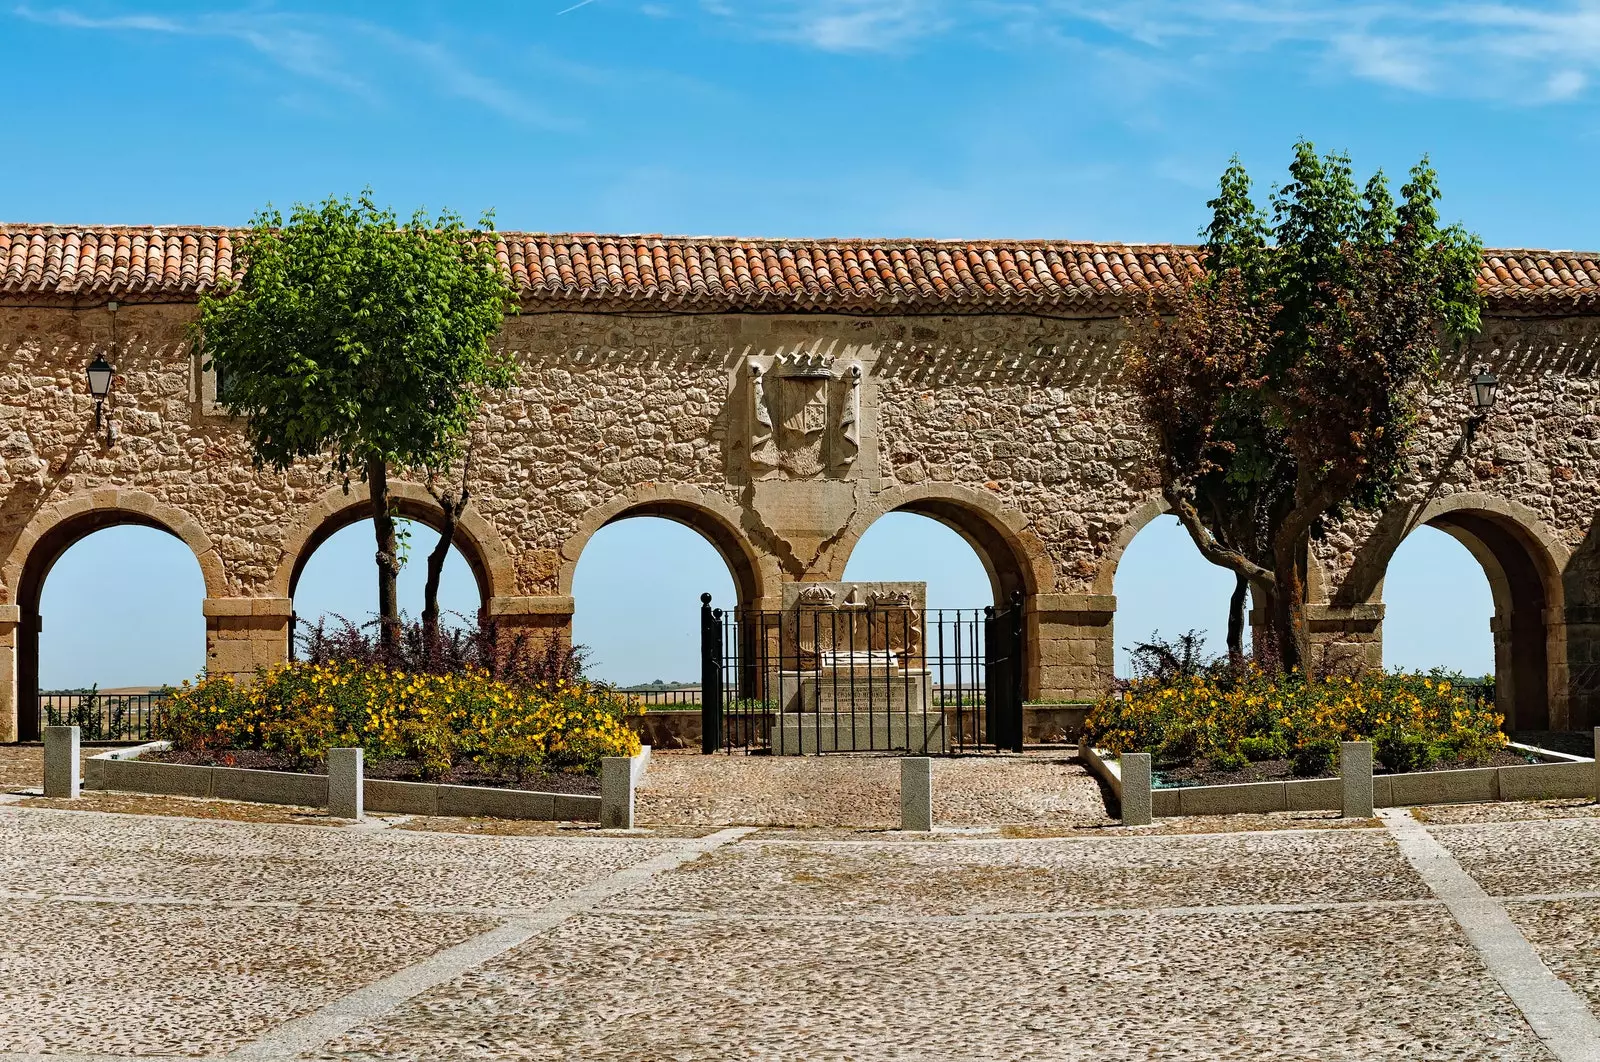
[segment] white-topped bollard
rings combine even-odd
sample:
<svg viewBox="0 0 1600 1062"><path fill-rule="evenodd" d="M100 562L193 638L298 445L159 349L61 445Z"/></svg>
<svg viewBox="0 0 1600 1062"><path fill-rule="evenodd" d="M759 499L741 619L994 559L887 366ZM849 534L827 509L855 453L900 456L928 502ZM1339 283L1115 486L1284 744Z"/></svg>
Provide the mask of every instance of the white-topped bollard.
<svg viewBox="0 0 1600 1062"><path fill-rule="evenodd" d="M601 795L600 824L602 828L630 830L634 828L634 813L635 797L633 773L633 759L629 757L602 757L601 762Z"/></svg>
<svg viewBox="0 0 1600 1062"><path fill-rule="evenodd" d="M1374 761L1373 745L1370 741L1341 742L1340 757L1340 770L1342 801L1342 816L1346 818L1373 818L1374 812L1373 765Z"/></svg>
<svg viewBox="0 0 1600 1062"><path fill-rule="evenodd" d="M927 832L933 830L932 789L932 760L928 757L903 757L901 761L901 829L906 831Z"/></svg>
<svg viewBox="0 0 1600 1062"><path fill-rule="evenodd" d="M57 726L44 727L44 796L53 798L76 799L80 794L80 772L79 768L80 738L79 726Z"/></svg>
<svg viewBox="0 0 1600 1062"><path fill-rule="evenodd" d="M1122 822L1127 826L1139 826L1150 825L1153 821L1152 756L1147 753L1125 753L1120 756Z"/></svg>
<svg viewBox="0 0 1600 1062"><path fill-rule="evenodd" d="M364 756L362 748L334 748L327 751L328 782L328 810L330 817L358 820L364 819Z"/></svg>

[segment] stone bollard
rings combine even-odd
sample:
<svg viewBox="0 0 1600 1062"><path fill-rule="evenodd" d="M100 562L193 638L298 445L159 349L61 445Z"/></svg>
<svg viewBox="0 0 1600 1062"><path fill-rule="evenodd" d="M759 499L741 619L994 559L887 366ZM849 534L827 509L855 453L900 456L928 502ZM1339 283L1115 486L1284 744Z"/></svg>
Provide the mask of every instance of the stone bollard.
<svg viewBox="0 0 1600 1062"><path fill-rule="evenodd" d="M76 799L80 793L80 727L54 725L44 727L44 796L53 798Z"/></svg>
<svg viewBox="0 0 1600 1062"><path fill-rule="evenodd" d="M1374 814L1373 775L1373 744L1368 741L1347 742L1341 742L1340 757L1340 769L1342 800L1342 816L1346 818L1371 818Z"/></svg>
<svg viewBox="0 0 1600 1062"><path fill-rule="evenodd" d="M905 831L927 832L933 830L932 789L932 760L928 757L903 757L901 761L901 829Z"/></svg>
<svg viewBox="0 0 1600 1062"><path fill-rule="evenodd" d="M601 799L600 824L603 829L634 829L635 793L633 779L633 761L631 757L604 757L601 761Z"/></svg>
<svg viewBox="0 0 1600 1062"><path fill-rule="evenodd" d="M346 819L359 820L364 819L364 756L362 748L332 748L327 753L328 783L328 809L330 817Z"/></svg>
<svg viewBox="0 0 1600 1062"><path fill-rule="evenodd" d="M1152 756L1147 753L1124 753L1120 758L1121 784L1121 810L1123 823L1127 826L1139 826L1150 825L1153 820Z"/></svg>

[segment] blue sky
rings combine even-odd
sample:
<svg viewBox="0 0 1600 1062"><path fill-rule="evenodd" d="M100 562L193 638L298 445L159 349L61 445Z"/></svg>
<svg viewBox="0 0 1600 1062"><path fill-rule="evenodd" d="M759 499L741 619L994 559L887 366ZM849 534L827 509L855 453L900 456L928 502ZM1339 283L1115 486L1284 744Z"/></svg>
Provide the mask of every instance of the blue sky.
<svg viewBox="0 0 1600 1062"><path fill-rule="evenodd" d="M1229 156L1237 152L1264 186L1279 176L1299 135L1397 175L1427 151L1441 172L1447 216L1462 219L1491 245L1596 248L1598 205L1586 191L1597 160L1600 0L1342 3L1308 0L652 0L535 0L497 4L181 4L152 2L0 5L5 163L0 169L0 212L8 221L237 224L261 207L372 187L397 208L450 206L469 216L492 207L501 228L745 235L1020 236L1140 241L1191 240L1204 220L1204 203ZM85 656L68 643L103 644L108 577L141 576L133 595L156 641L94 655L106 683L160 680L199 667L187 630L196 608L161 571L159 547L125 529L73 549L46 587L45 682L74 682ZM1441 535L1418 533L1389 577L1389 658L1413 665L1464 653L1487 667L1488 588L1462 549ZM693 666L654 656L612 580L588 573L651 550L671 556L675 541L645 525L619 525L613 554L598 537L580 572L580 631L615 677L675 677ZM1178 574L1214 575L1159 526L1136 542L1117 586L1125 608L1119 644L1150 628L1221 630L1220 604L1183 611L1210 594ZM909 517L883 530L883 561L962 571L937 527L919 535ZM359 533L328 544L330 572L354 579L372 550ZM677 568L693 596L721 575L708 546ZM367 591L327 576L328 607L360 614ZM1420 609L1425 585L1449 591L1430 617ZM1147 549L1154 577L1141 583L1134 564ZM949 593L982 596L981 578Z"/></svg>

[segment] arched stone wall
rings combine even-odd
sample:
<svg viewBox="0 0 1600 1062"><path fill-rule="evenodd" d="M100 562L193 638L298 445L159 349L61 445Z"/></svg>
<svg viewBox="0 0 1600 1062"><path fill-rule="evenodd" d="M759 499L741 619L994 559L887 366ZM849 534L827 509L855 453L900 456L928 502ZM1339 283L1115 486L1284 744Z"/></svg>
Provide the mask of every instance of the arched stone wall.
<svg viewBox="0 0 1600 1062"><path fill-rule="evenodd" d="M587 538L610 520L649 513L693 525L722 551L747 602L775 606L785 581L838 578L856 540L880 514L902 508L952 525L986 558L1001 596L1020 586L1028 598L1031 697L1088 701L1110 688L1116 562L1136 531L1161 511L1135 403L1119 378L1122 305L1062 303L1043 313L1031 304L876 306L871 313L829 313L822 305L781 300L756 312L692 312L571 301L507 320L500 342L520 367L515 387L490 397L474 430L474 500L459 539L493 615L510 625L565 632L571 624L571 576ZM329 468L310 461L284 471L254 466L239 423L226 415L189 339L193 303L99 290L48 304L0 306L0 565L30 551L20 545L44 505L131 491L189 521L166 520L197 549L206 576L210 666L239 675L284 657L292 583L305 554L335 528L362 516L363 488L329 490ZM1583 441L1600 436L1600 315L1574 301L1538 318L1491 306L1482 336L1447 361L1446 377L1430 394L1394 519L1350 519L1317 542L1309 572L1315 637L1381 659L1381 578L1388 556L1427 498L1487 494L1520 505L1536 516L1561 579L1544 572L1545 612L1564 610L1572 723L1600 704L1600 462ZM116 445L97 437L81 370L107 342L111 298L117 298ZM1460 445L1468 378L1479 363L1501 376L1501 401L1465 456ZM402 513L432 523L432 502L415 484L396 483ZM1501 558L1492 526L1429 512ZM1559 655L1547 641L1552 709L1559 705ZM17 570L5 576L15 648ZM15 663L3 703L16 704ZM1509 587L1516 561L1499 561Z"/></svg>
<svg viewBox="0 0 1600 1062"><path fill-rule="evenodd" d="M1 569L9 603L0 607L0 667L11 677L0 697L9 695L11 711L0 712L0 740L37 740L41 734L37 701L33 699L39 684L40 601L45 580L58 560L72 546L98 531L117 526L144 526L165 532L185 543L196 557L206 588L207 603L224 592L225 580L221 563L208 535L193 517L139 490L110 489L73 497L40 510L13 543ZM216 638L208 620L207 659L209 667L216 653Z"/></svg>

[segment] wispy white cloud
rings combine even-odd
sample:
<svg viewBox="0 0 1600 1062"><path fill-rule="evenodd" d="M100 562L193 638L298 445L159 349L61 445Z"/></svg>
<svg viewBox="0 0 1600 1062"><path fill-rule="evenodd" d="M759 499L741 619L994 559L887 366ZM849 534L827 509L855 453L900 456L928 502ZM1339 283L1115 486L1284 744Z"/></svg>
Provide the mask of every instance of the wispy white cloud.
<svg viewBox="0 0 1600 1062"><path fill-rule="evenodd" d="M1202 67L1243 54L1292 51L1321 76L1375 82L1412 92L1535 103L1570 99L1585 92L1600 72L1600 0L1238 0L964 0L958 5L952 0L700 0L703 11L760 35L833 52L900 50L941 35L959 33L978 41L1050 40L1160 57L1174 65Z"/></svg>
<svg viewBox="0 0 1600 1062"><path fill-rule="evenodd" d="M483 74L444 43L408 36L366 21L263 10L201 13L180 18L147 13L98 17L63 8L45 9L21 6L12 9L16 18L70 30L131 33L230 40L245 45L286 72L306 80L326 85L376 105L386 96L379 83L397 80L383 71L384 60L400 59L405 63L406 81L415 83L417 71L427 75L419 80L439 93L473 103L508 118L528 124L560 127L569 123L544 111L521 93Z"/></svg>
<svg viewBox="0 0 1600 1062"><path fill-rule="evenodd" d="M940 34L953 23L944 0L702 0L702 8L711 15L739 24L758 36L788 41L829 52L879 52L899 49L920 39Z"/></svg>

